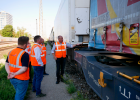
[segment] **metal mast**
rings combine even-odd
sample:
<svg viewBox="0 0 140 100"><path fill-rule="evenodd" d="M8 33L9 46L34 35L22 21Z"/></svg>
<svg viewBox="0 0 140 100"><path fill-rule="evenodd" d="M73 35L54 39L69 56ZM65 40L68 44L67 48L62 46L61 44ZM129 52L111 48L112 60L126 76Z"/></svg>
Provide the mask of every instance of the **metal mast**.
<svg viewBox="0 0 140 100"><path fill-rule="evenodd" d="M36 35L38 35L38 31L37 22L37 18L36 20Z"/></svg>
<svg viewBox="0 0 140 100"><path fill-rule="evenodd" d="M39 13L39 35L41 35L42 37L43 33L43 13L42 0L40 0Z"/></svg>

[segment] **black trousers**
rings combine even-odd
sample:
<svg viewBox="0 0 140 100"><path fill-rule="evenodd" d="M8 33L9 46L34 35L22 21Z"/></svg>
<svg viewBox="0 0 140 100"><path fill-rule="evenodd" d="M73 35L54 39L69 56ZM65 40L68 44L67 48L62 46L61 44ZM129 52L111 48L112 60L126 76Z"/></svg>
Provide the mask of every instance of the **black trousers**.
<svg viewBox="0 0 140 100"><path fill-rule="evenodd" d="M46 72L45 71L46 67L46 63L43 67L44 67L44 75Z"/></svg>
<svg viewBox="0 0 140 100"><path fill-rule="evenodd" d="M29 81L32 81L31 72L32 66L31 65L31 61L29 64L29 77L30 77Z"/></svg>
<svg viewBox="0 0 140 100"><path fill-rule="evenodd" d="M57 81L59 81L61 77L60 78L60 74L62 77L64 73L65 64L66 62L66 58L57 58L56 63L57 68L56 73L57 77ZM61 75L60 73L61 70Z"/></svg>

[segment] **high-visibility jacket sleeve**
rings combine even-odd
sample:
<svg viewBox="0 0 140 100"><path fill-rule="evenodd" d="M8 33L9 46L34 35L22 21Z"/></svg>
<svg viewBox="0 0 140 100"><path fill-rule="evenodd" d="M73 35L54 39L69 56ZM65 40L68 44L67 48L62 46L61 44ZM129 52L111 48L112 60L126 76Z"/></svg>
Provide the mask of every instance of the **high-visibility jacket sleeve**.
<svg viewBox="0 0 140 100"><path fill-rule="evenodd" d="M55 44L54 42L53 47L51 51L51 53L54 53L55 51Z"/></svg>
<svg viewBox="0 0 140 100"><path fill-rule="evenodd" d="M41 51L39 47L35 47L37 48L34 48L35 56L37 61L39 65L43 66L43 63L41 59Z"/></svg>

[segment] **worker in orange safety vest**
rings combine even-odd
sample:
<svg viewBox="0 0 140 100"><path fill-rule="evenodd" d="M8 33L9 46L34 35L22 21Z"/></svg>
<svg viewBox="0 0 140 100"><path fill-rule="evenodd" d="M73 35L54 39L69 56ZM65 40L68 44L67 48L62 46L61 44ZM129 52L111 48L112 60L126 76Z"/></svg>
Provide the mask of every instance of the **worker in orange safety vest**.
<svg viewBox="0 0 140 100"><path fill-rule="evenodd" d="M42 41L41 36L40 35L36 35L34 38L34 42L35 42L31 49L31 65L32 65L34 70L33 83L33 87L32 91L35 92L36 92L36 96L38 97L42 97L47 95L42 93L40 88L41 86L41 82L43 78L44 67L42 66L44 66L43 61L43 60L45 57L45 56L42 51L41 49L41 45L40 45Z"/></svg>
<svg viewBox="0 0 140 100"><path fill-rule="evenodd" d="M16 91L15 98L15 100L23 100L27 90L29 82L29 66L28 68L29 64L29 57L28 53L25 52L25 50L27 46L28 43L29 45L29 37L22 36L18 38L18 44L17 48L14 49L10 51L6 60L5 67L6 71L8 74L7 78L10 79L11 84L13 85Z"/></svg>
<svg viewBox="0 0 140 100"><path fill-rule="evenodd" d="M29 75L30 77L29 82L32 83L31 72L31 68L32 70L31 65L31 59L30 55L31 51L31 44L30 43L26 46L28 47L24 50L29 54Z"/></svg>
<svg viewBox="0 0 140 100"><path fill-rule="evenodd" d="M41 45L42 51L45 56L45 58L43 58L44 70L43 76L44 75L48 75L50 74L46 73L46 61L47 63L46 58L47 53L46 48L44 43L44 39L42 37L42 41Z"/></svg>
<svg viewBox="0 0 140 100"><path fill-rule="evenodd" d="M72 45L68 43L64 42L63 43L63 38L60 34L60 36L58 36L58 42L55 42L54 44L51 52L55 60L56 60L57 70L56 72L57 78L56 84L59 84L61 78L62 83L64 81L63 78L64 71L66 59L66 48L69 47L67 48L72 48L76 46L76 45ZM60 72L60 66L61 68L61 75ZM76 44L78 45L80 44Z"/></svg>

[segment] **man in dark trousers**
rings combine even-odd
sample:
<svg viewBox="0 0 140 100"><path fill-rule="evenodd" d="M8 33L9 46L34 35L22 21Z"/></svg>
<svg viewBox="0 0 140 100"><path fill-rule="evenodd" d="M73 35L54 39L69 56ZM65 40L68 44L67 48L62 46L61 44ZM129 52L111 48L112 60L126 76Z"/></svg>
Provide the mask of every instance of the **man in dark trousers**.
<svg viewBox="0 0 140 100"><path fill-rule="evenodd" d="M36 92L36 97L42 97L47 95L45 93L44 95L41 91L41 83L43 78L44 66L43 68L44 63L43 65L43 61L45 57L45 56L41 50L41 44L40 46L41 42L41 36L37 35L34 37L34 42L35 42L31 49L31 65L32 65L34 70L33 83L33 87L32 91L35 92Z"/></svg>
<svg viewBox="0 0 140 100"><path fill-rule="evenodd" d="M60 34L60 36L58 36L58 42L55 42L54 44L51 52L55 60L56 60L57 70L56 72L57 78L56 84L59 84L61 78L62 83L63 81L63 77L64 71L66 60L66 49L67 47L72 48L76 46L77 45L72 45L65 42L63 42L63 38ZM60 74L60 66L61 68L61 77Z"/></svg>

